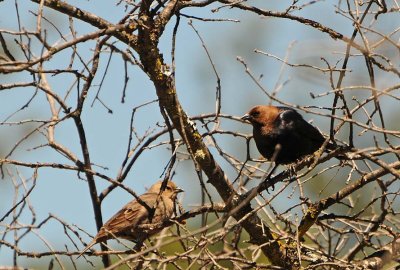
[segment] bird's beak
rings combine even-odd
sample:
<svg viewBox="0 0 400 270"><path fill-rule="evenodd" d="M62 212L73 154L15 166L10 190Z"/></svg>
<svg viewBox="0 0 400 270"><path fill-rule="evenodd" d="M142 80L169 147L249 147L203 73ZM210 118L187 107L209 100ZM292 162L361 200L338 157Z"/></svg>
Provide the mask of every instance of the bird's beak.
<svg viewBox="0 0 400 270"><path fill-rule="evenodd" d="M242 120L246 121L250 121L251 117L249 114L246 114L242 116L241 119Z"/></svg>
<svg viewBox="0 0 400 270"><path fill-rule="evenodd" d="M175 187L175 193L180 193L185 191L182 189L177 187L176 189Z"/></svg>

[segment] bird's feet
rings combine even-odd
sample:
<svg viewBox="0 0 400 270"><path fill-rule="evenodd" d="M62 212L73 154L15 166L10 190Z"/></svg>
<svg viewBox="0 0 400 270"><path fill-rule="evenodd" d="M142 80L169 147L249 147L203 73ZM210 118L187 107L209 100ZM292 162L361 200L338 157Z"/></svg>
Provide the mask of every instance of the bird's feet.
<svg viewBox="0 0 400 270"><path fill-rule="evenodd" d="M270 175L264 179L264 182L270 182L270 184L269 188L267 185L267 188L264 190L266 190L268 194L270 194L269 189L270 186L272 188L272 191L276 190L275 189L275 183L274 183L269 180L271 180L271 176L273 175Z"/></svg>
<svg viewBox="0 0 400 270"><path fill-rule="evenodd" d="M272 191L274 191L274 182L271 182L271 179L272 175L276 169L278 165L279 164L275 164L274 166L268 174L266 178L265 178L263 182L269 182L271 183ZM268 189L268 187L266 190L269 195Z"/></svg>

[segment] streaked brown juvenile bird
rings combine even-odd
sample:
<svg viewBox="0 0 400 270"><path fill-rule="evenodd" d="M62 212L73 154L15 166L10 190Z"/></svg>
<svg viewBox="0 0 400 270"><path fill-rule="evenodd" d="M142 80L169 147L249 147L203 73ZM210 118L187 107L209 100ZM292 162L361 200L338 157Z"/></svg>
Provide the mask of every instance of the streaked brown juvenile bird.
<svg viewBox="0 0 400 270"><path fill-rule="evenodd" d="M165 190L160 194L162 184L162 180L151 186L147 192L138 197L140 200L133 200L127 204L106 222L94 238L80 254L78 257L80 256L95 244L117 237L126 239L131 241L138 242L143 241L150 236L162 231L159 226L151 229L147 227L144 229L139 227L139 225L148 224L158 224L167 220L173 215L176 197L178 193L183 192L183 190L179 188L172 182L168 180Z"/></svg>
<svg viewBox="0 0 400 270"><path fill-rule="evenodd" d="M276 155L274 160L276 164L286 164L294 162L305 156L313 153L321 147L325 140L322 134L313 126L303 119L303 117L294 109L286 107L281 107L260 105L254 107L246 114L241 119L249 121L253 127L253 134L256 145L262 156L269 160L273 159L274 154ZM329 143L326 148L332 150L336 147Z"/></svg>

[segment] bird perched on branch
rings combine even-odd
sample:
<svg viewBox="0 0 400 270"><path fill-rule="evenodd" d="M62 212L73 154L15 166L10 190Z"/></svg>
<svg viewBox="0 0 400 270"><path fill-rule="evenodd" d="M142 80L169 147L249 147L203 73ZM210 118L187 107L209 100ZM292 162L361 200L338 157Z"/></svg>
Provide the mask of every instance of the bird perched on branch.
<svg viewBox="0 0 400 270"><path fill-rule="evenodd" d="M122 238L136 242L141 242L150 236L162 231L162 226L158 226L156 225L168 220L173 215L176 197L178 193L183 192L183 190L179 188L173 182L168 181L164 191L160 194L162 186L162 181L159 181L153 185L152 185L148 191L126 205L106 222L95 237L79 255L80 256L90 248L97 243L103 242L109 239L118 238ZM140 225L155 225L154 227L150 226L145 226L145 228Z"/></svg>
<svg viewBox="0 0 400 270"><path fill-rule="evenodd" d="M313 153L321 147L325 140L322 134L313 126L303 119L303 117L294 109L286 107L281 107L260 105L253 108L240 119L249 121L253 127L253 134L256 145L262 156L271 161L275 161L276 166L280 164L288 164L296 161L305 156ZM334 144L328 144L326 149L331 150L335 149Z"/></svg>

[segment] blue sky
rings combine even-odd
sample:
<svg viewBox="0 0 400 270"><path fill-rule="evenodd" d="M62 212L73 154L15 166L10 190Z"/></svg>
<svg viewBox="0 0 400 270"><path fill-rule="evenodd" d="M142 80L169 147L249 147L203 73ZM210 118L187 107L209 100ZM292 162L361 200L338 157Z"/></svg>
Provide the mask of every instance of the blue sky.
<svg viewBox="0 0 400 270"><path fill-rule="evenodd" d="M244 114L250 106L269 102L268 98L251 80L235 57L241 56L257 76L263 75L261 82L269 92L277 85L286 82L278 97L287 102L300 105L330 106L332 96L315 100L310 97L309 92L322 93L330 89L328 75L304 68L287 68L281 73L281 62L252 52L256 48L283 58L290 44L294 43L289 59L290 63L306 63L325 67L320 58L325 57L333 64L342 57L345 45L342 41L332 41L326 34L292 21L274 18L265 18L226 8L216 13L210 12L213 7L186 9L183 13L201 17L237 19L241 22L206 22L194 20L193 24L200 33L206 44L221 78L222 92L222 112L238 116ZM99 97L113 110L111 115L97 100L91 108L97 89L93 85L86 102L83 116L92 162L109 169L99 171L111 177L116 177L127 148L130 120L132 108L156 98L155 90L143 72L137 66L129 66L129 81L125 104L120 103L124 77L123 62L116 54L112 60ZM37 184L29 199L36 211L36 218L40 221L51 213L71 224L76 224L94 235L96 231L87 183L79 179L75 172L52 169L39 169ZM214 112L216 79L201 43L186 19L182 17L177 37L176 72L177 92L183 107L190 116ZM124 183L140 194L159 178L170 157L170 151L163 146L145 152L138 160ZM318 3L295 13L333 27L337 31L349 36L353 30L351 22L335 13L331 1ZM29 162L44 161L72 164L59 154L47 147L34 148L47 142L42 134L37 134L19 148L10 158ZM181 197L186 209L200 203L200 190L191 160L178 163L177 174L174 179L187 193ZM33 95L34 89L23 89L0 92L0 117L1 121L21 107ZM124 9L113 2L102 1L69 1L112 22L117 22L123 14ZM10 118L10 122L26 119L49 119L49 107L44 93L40 91L30 106ZM153 103L137 112L134 123L138 133L142 135L150 128L163 121L157 104ZM34 126L30 125L9 126L3 124L0 128L1 141L0 150L3 155ZM56 140L80 157L79 139L71 119L57 126ZM76 90L71 76L61 75L47 78L53 90L62 96L72 87L71 97L66 101L71 107L75 106ZM101 204L105 221L131 198L126 191L116 190ZM18 30L14 2L4 0L0 5L0 18L1 29ZM58 249L62 249L66 241L71 246L63 233L62 225L51 221L40 233ZM0 182L0 216L11 207L14 193L9 176ZM245 160L244 139L220 136L219 143L240 160ZM368 77L361 59L349 63L353 71L346 79L345 84L366 84ZM27 10L37 11L37 4L19 3L22 26L34 31L35 19ZM171 34L175 18L168 25L160 44L166 62L170 62ZM22 241L21 248L26 251L33 250L37 252L48 250L33 235ZM63 33L68 32L68 19L46 9L44 15L55 23ZM65 51L53 57L46 68L67 67L71 51ZM222 124L221 129L250 133L250 126L226 120ZM1 83L30 80L29 73L0 75ZM327 118L308 114L304 117L315 122L326 134L329 130ZM81 55L86 61L91 58L94 41L78 45ZM393 84L393 78L377 71L377 86L384 87ZM12 261L10 250L2 246L0 254L0 265L11 265ZM32 170L7 166L12 176L16 176L17 172L26 178L32 177ZM75 20L75 29L79 35L94 31L93 27ZM397 24L387 16L377 27L384 31L390 31ZM104 53L94 85L98 85L107 63L108 53ZM54 29L48 26L49 43L62 42ZM222 159L218 158L229 177L233 178L237 175ZM276 200L275 204L283 209L287 206L287 199L283 197ZM99 192L109 184L97 178ZM21 220L26 223L31 222L31 216L27 210ZM389 107L395 103L389 99L385 104ZM116 46L125 49L124 45L117 41ZM164 135L158 142L169 140ZM27 267L31 264L32 260L26 260ZM253 145L253 155L258 155ZM76 69L83 67L76 62ZM215 201L219 201L218 196L214 194ZM361 92L355 95L366 95Z"/></svg>

